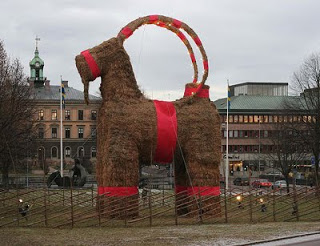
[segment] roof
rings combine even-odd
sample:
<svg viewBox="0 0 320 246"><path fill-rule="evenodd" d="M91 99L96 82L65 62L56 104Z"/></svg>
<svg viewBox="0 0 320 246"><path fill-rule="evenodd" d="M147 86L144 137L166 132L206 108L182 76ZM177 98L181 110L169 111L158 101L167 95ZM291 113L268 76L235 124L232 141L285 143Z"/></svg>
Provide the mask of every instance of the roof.
<svg viewBox="0 0 320 246"><path fill-rule="evenodd" d="M244 83L233 84L235 85L230 85L230 87L234 87L246 85L288 85L288 83L286 82L242 82Z"/></svg>
<svg viewBox="0 0 320 246"><path fill-rule="evenodd" d="M235 111L244 111L242 112L248 111L252 112L253 111L272 111L285 109L285 105L292 102L296 102L299 97L289 96L257 96L243 95L235 96L231 97L230 106L230 112ZM214 102L216 106L219 111L226 111L227 98L223 98L215 101Z"/></svg>
<svg viewBox="0 0 320 246"><path fill-rule="evenodd" d="M37 48L35 51L35 55L33 59L30 61L29 65L34 65L37 61L40 65L44 65L44 61L39 57L39 53Z"/></svg>
<svg viewBox="0 0 320 246"><path fill-rule="evenodd" d="M34 99L37 100L42 100L55 101L55 100L59 101L60 99L60 86L53 86L51 84L49 88L45 88L45 86L41 87L35 87L34 90ZM84 94L83 92L78 90L71 87L65 87L65 98L66 102L69 100L84 101ZM102 99L99 97L97 97L89 94L89 100L94 101L99 101Z"/></svg>

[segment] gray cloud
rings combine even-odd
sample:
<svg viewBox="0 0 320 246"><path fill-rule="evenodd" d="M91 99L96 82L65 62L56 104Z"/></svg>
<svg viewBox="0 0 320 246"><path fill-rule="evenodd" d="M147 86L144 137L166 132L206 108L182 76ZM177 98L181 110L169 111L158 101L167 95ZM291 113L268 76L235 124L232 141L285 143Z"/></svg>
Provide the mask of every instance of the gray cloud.
<svg viewBox="0 0 320 246"><path fill-rule="evenodd" d="M208 55L210 71L207 83L211 86L211 100L226 96L226 80L229 79L231 84L247 81L290 81L291 75L309 54L319 50L320 36L318 25L320 2L309 0L285 0L253 1L245 0L207 1L203 0L193 1L141 1L126 0L110 1L86 1L82 0L54 1L30 1L6 0L1 2L0 17L0 38L5 42L6 48L10 56L19 58L25 66L25 72L29 76L29 62L32 58L35 46L34 38L37 34L41 39L39 47L40 55L45 62L45 74L52 84L59 84L60 75L69 82L72 87L83 90L74 62L74 57L82 51L117 35L121 28L136 18L152 14L162 14L182 20L189 25L197 32L203 43ZM178 38L168 31L149 26L141 28L124 44L131 58L138 82L143 91L151 97L168 100L183 96L184 84L192 80L193 71L186 49ZM100 85L98 79L90 86L90 93L96 94Z"/></svg>

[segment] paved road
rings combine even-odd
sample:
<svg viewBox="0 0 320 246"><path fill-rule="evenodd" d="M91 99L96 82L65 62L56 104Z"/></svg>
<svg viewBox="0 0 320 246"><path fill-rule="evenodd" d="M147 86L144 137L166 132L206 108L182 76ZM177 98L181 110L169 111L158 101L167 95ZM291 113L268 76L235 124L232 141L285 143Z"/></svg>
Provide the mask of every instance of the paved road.
<svg viewBox="0 0 320 246"><path fill-rule="evenodd" d="M278 246L282 245L289 246L316 246L320 245L320 233L318 234L305 236L301 236L294 238L286 239L275 241L268 242L264 243L256 244L254 245L265 246Z"/></svg>

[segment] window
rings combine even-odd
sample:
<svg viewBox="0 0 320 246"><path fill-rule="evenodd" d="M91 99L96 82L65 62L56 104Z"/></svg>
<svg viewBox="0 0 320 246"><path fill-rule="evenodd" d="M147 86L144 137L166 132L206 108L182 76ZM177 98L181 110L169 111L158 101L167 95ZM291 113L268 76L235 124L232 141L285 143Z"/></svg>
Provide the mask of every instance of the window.
<svg viewBox="0 0 320 246"><path fill-rule="evenodd" d="M239 152L243 152L243 146L241 144L239 147Z"/></svg>
<svg viewBox="0 0 320 246"><path fill-rule="evenodd" d="M229 132L229 138L233 138L233 131L231 129Z"/></svg>
<svg viewBox="0 0 320 246"><path fill-rule="evenodd" d="M78 157L84 157L84 148L83 147L79 147L78 150Z"/></svg>
<svg viewBox="0 0 320 246"><path fill-rule="evenodd" d="M45 138L44 137L44 127L43 129L42 127L38 129L38 137L41 139Z"/></svg>
<svg viewBox="0 0 320 246"><path fill-rule="evenodd" d="M274 115L273 120L273 122L277 123L278 121L278 116L276 115Z"/></svg>
<svg viewBox="0 0 320 246"><path fill-rule="evenodd" d="M92 138L96 138L96 129L97 128L93 127L91 129L91 136Z"/></svg>
<svg viewBox="0 0 320 246"><path fill-rule="evenodd" d="M234 115L234 123L238 123L238 115Z"/></svg>
<svg viewBox="0 0 320 246"><path fill-rule="evenodd" d="M266 115L263 116L263 121L264 123L268 123L268 116Z"/></svg>
<svg viewBox="0 0 320 246"><path fill-rule="evenodd" d="M234 130L234 138L238 138L238 130Z"/></svg>
<svg viewBox="0 0 320 246"><path fill-rule="evenodd" d="M52 147L51 152L51 158L57 158L58 156L58 148L56 147Z"/></svg>
<svg viewBox="0 0 320 246"><path fill-rule="evenodd" d="M271 115L270 114L268 122L271 123L273 122L273 116Z"/></svg>
<svg viewBox="0 0 320 246"><path fill-rule="evenodd" d="M83 110L78 110L78 120L83 120Z"/></svg>
<svg viewBox="0 0 320 246"><path fill-rule="evenodd" d="M70 147L66 147L65 150L65 156L66 158L71 157L71 148Z"/></svg>
<svg viewBox="0 0 320 246"><path fill-rule="evenodd" d="M96 120L97 118L97 111L96 110L92 110L91 113L91 120Z"/></svg>
<svg viewBox="0 0 320 246"><path fill-rule="evenodd" d="M229 123L233 123L233 115L229 115Z"/></svg>
<svg viewBox="0 0 320 246"><path fill-rule="evenodd" d="M51 113L51 120L57 120L57 110L52 110Z"/></svg>
<svg viewBox="0 0 320 246"><path fill-rule="evenodd" d="M52 138L57 138L57 128L52 128Z"/></svg>
<svg viewBox="0 0 320 246"><path fill-rule="evenodd" d="M91 150L91 156L92 158L96 158L96 147L92 147Z"/></svg>
<svg viewBox="0 0 320 246"><path fill-rule="evenodd" d="M253 123L253 116L251 114L249 117L249 123Z"/></svg>
<svg viewBox="0 0 320 246"><path fill-rule="evenodd" d="M71 119L70 114L70 110L65 110L65 120L70 120Z"/></svg>
<svg viewBox="0 0 320 246"><path fill-rule="evenodd" d="M243 121L244 123L248 123L248 115L244 115L243 117Z"/></svg>
<svg viewBox="0 0 320 246"><path fill-rule="evenodd" d="M239 123L243 123L243 115L239 115Z"/></svg>
<svg viewBox="0 0 320 246"><path fill-rule="evenodd" d="M78 138L83 138L84 133L84 129L81 127L79 128L78 129Z"/></svg>
<svg viewBox="0 0 320 246"><path fill-rule="evenodd" d="M38 120L44 120L44 110L40 109L42 110L39 110L38 115Z"/></svg>
<svg viewBox="0 0 320 246"><path fill-rule="evenodd" d="M244 137L247 138L248 136L248 131L244 131Z"/></svg>
<svg viewBox="0 0 320 246"><path fill-rule="evenodd" d="M258 115L254 115L254 123L259 123L259 116Z"/></svg>
<svg viewBox="0 0 320 246"><path fill-rule="evenodd" d="M70 138L70 132L71 134L70 127L66 127L65 130L65 138Z"/></svg>
<svg viewBox="0 0 320 246"><path fill-rule="evenodd" d="M238 145L234 145L234 152L238 152Z"/></svg>
<svg viewBox="0 0 320 246"><path fill-rule="evenodd" d="M243 130L239 130L239 138L243 138Z"/></svg>
<svg viewBox="0 0 320 246"><path fill-rule="evenodd" d="M224 138L228 137L227 136L227 132L228 131L224 130L223 135Z"/></svg>

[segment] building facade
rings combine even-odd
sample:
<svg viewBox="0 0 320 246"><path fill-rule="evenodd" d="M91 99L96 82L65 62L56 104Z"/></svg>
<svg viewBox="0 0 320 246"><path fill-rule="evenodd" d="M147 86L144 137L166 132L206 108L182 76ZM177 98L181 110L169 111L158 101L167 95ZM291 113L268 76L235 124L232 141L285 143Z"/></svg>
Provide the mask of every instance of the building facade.
<svg viewBox="0 0 320 246"><path fill-rule="evenodd" d="M288 83L280 82L275 83L261 82L244 82L246 83L242 83L230 86L230 92L231 96L238 96L242 95L255 96L288 96Z"/></svg>
<svg viewBox="0 0 320 246"><path fill-rule="evenodd" d="M47 171L55 169L60 170L61 154L62 154L66 168L74 163L74 158L80 158L87 168L92 171L96 160L96 130L97 114L101 99L89 94L90 104L86 106L84 99L83 92L75 89L69 86L68 81L62 81L65 92L65 108L61 111L60 109L61 85L51 85L49 80L44 76L44 62L39 56L38 46L36 48L34 57L30 63L30 76L28 80L30 85L33 89L34 102L36 106L35 124L35 128L37 132L37 137L36 142L37 150L35 156L33 156L33 162L34 168L42 168ZM62 128L63 153L61 153L60 148L61 126ZM62 114L62 127L60 121L61 112Z"/></svg>
<svg viewBox="0 0 320 246"><path fill-rule="evenodd" d="M261 83L261 87L259 90L259 83L253 83L257 92L257 95L252 90L249 96L237 93L237 88L243 88L243 84L233 85L234 92L230 98L230 103L228 125L228 133L227 131L227 98L219 99L214 102L218 110L221 117L222 144L221 149L223 157L223 162L225 162L226 156L226 138L228 134L229 169L230 173L245 172L250 169L261 173L271 171L276 165L274 159L270 158L276 147L273 141L271 140L276 130L276 124L280 122L293 122L308 119L309 116L298 113L296 115L286 114L285 107L290 100L296 100L296 97L287 96L287 83L282 83L282 85L276 82L273 89L273 83ZM310 155L297 163L301 171L311 168ZM277 88L282 87L280 96L268 95L260 95L265 87L270 91L277 91ZM246 86L251 84L246 83Z"/></svg>

